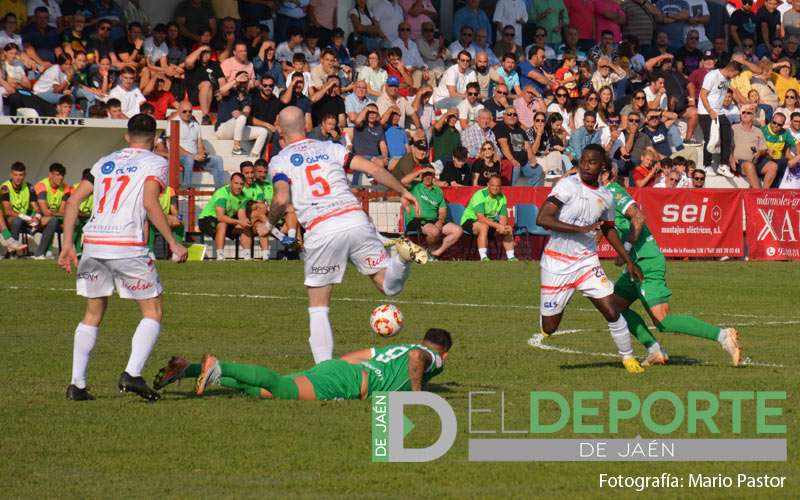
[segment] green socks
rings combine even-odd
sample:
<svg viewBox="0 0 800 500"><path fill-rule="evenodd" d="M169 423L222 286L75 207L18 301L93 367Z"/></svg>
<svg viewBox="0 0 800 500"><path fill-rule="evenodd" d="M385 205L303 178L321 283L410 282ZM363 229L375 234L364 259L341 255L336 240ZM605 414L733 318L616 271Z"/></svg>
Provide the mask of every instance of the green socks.
<svg viewBox="0 0 800 500"><path fill-rule="evenodd" d="M689 315L672 314L668 314L660 324L656 324L657 329L662 332L667 332L680 333L691 336L703 338L715 341L717 340L721 329L717 326L712 325Z"/></svg>
<svg viewBox="0 0 800 500"><path fill-rule="evenodd" d="M200 375L201 369L201 365L198 363L194 363L188 365L184 373L183 378L196 378Z"/></svg>
<svg viewBox="0 0 800 500"><path fill-rule="evenodd" d="M294 400L298 399L299 393L297 385L291 378L280 375L268 368L256 365L233 363L220 362L220 366L223 379L230 379L241 384L258 388L266 388L276 399ZM252 395L249 391L245 391Z"/></svg>
<svg viewBox="0 0 800 500"><path fill-rule="evenodd" d="M12 234L7 228L2 230L2 236L6 239L10 239L12 238Z"/></svg>
<svg viewBox="0 0 800 500"><path fill-rule="evenodd" d="M624 318L632 335L647 348L651 347L656 341L643 319L639 314L629 309L625 309L621 314Z"/></svg>

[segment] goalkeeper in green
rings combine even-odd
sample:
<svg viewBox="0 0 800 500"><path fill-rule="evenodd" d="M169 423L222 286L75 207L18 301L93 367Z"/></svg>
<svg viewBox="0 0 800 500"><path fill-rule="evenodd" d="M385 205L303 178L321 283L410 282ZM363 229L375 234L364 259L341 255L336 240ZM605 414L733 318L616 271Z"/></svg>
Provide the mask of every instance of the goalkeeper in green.
<svg viewBox="0 0 800 500"><path fill-rule="evenodd" d="M209 354L204 355L201 364L189 364L184 358L174 357L157 374L153 385L158 390L182 378L196 378L195 393L200 396L212 383L238 390L255 397L296 400L368 399L374 391L420 391L425 383L442 372L448 352L452 345L451 335L446 330L433 328L427 331L420 344L397 344L379 348L370 348L352 352L339 358L324 361L309 369L283 376L266 367L221 361Z"/></svg>
<svg viewBox="0 0 800 500"><path fill-rule="evenodd" d="M615 305L625 319L631 332L648 350L648 355L642 366L662 365L668 362L668 356L653 336L640 315L629 308L633 302L639 299L659 332L680 333L719 342L725 351L730 354L734 366L739 366L741 359L738 332L732 328L720 328L689 315L670 313L669 300L672 294L666 283L666 260L645 222L643 212L622 186L616 182L616 170L608 168L601 173L600 182L613 194L615 205L615 226L628 252L642 272L645 280L633 282L625 271L615 283L614 295Z"/></svg>

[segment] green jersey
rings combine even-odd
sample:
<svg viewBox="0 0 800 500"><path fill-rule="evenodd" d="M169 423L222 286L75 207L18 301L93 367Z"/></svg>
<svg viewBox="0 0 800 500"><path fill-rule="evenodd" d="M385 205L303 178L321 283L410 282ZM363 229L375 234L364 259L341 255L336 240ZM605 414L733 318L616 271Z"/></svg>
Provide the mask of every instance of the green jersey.
<svg viewBox="0 0 800 500"><path fill-rule="evenodd" d="M431 362L423 376L423 384L443 371L443 359L438 353L420 344L398 344L380 348L373 348L373 355L370 360L362 362L361 365L368 374L368 380L369 394L379 391L411 391L411 384L408 373L408 354L414 350L421 350L431 355Z"/></svg>
<svg viewBox="0 0 800 500"><path fill-rule="evenodd" d="M262 202L267 204L271 203L273 192L273 188L271 183L255 181L249 186L243 186L243 194L250 200Z"/></svg>
<svg viewBox="0 0 800 500"><path fill-rule="evenodd" d="M770 158L774 160L780 160L785 158L784 149L787 147L793 146L797 143L791 133L787 129L783 129L779 134L773 134L770 129L769 124L762 127L761 130L764 136Z"/></svg>
<svg viewBox="0 0 800 500"><path fill-rule="evenodd" d="M487 218L496 222L499 221L499 216L507 216L507 201L505 195L501 193L498 196L494 197L489 194L489 189L488 187L475 192L470 199L459 224L463 224L471 220L477 220L477 214L482 214Z"/></svg>
<svg viewBox="0 0 800 500"><path fill-rule="evenodd" d="M236 218L238 210L244 207L249 198L243 192L237 196L232 194L229 184L216 190L209 201L200 214L199 219L210 217L216 218L216 207L220 207L224 208L226 216Z"/></svg>
<svg viewBox="0 0 800 500"><path fill-rule="evenodd" d="M420 205L420 214L418 218L425 221L436 221L439 217L439 209L447 209L447 204L442 190L437 186L433 185L429 188L425 186L421 181L413 184L410 191L416 198ZM411 220L416 218L413 209L409 209L406 214L406 220Z"/></svg>
<svg viewBox="0 0 800 500"><path fill-rule="evenodd" d="M615 227L622 241L629 241L629 237L632 227L630 220L625 215L625 213L631 205L636 204L635 200L631 197L624 187L614 181L605 186L612 194L615 204ZM647 225L645 224L631 250L631 256L635 260L660 256L661 253Z"/></svg>

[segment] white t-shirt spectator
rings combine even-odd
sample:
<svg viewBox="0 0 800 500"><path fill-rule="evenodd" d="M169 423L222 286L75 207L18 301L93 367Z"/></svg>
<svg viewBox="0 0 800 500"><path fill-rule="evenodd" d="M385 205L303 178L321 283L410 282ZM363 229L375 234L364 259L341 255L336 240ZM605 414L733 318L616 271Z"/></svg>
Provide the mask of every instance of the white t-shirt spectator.
<svg viewBox="0 0 800 500"><path fill-rule="evenodd" d="M502 30L507 25L512 25L515 29L515 42L518 46L522 44L522 25L528 21L528 15L526 3L522 0L499 0L496 5L493 18L493 22L500 23L501 27L497 32L497 40L502 40ZM519 20L523 21L520 24Z"/></svg>
<svg viewBox="0 0 800 500"><path fill-rule="evenodd" d="M648 103L656 99L656 94L652 90L650 85L648 85L643 89L646 95L646 99ZM668 99L665 91L662 95L660 101L658 105L658 109L667 110L668 104Z"/></svg>
<svg viewBox="0 0 800 500"><path fill-rule="evenodd" d="M474 62L475 57L480 48L473 43L471 43L468 47L464 47L459 40L453 41L448 48L449 53L453 59L457 58L459 53L464 50L469 52Z"/></svg>
<svg viewBox="0 0 800 500"><path fill-rule="evenodd" d="M435 103L450 96L447 86L455 86L458 93L465 93L467 84L471 82L477 82L476 74L474 70L470 68L464 73L460 72L458 64L454 64L445 71L438 85L435 89L431 98L431 102Z"/></svg>
<svg viewBox="0 0 800 500"><path fill-rule="evenodd" d="M476 120L479 111L484 108L483 104L478 100L473 106L469 103L468 99L464 99L457 107L459 120L464 119L469 121L468 126L473 124ZM461 129L460 124L456 127L460 130Z"/></svg>
<svg viewBox="0 0 800 500"><path fill-rule="evenodd" d="M133 88L132 90L128 91L117 85L109 93L109 98L116 98L120 100L122 113L129 118L139 113L140 111L140 105L144 103L147 100L138 87Z"/></svg>
<svg viewBox="0 0 800 500"><path fill-rule="evenodd" d="M53 85L60 85L67 81L67 76L61 71L61 67L55 63L47 69L39 78L33 88L34 94L41 94L47 92L53 91Z"/></svg>
<svg viewBox="0 0 800 500"><path fill-rule="evenodd" d="M59 3L55 0L50 0L47 4L42 0L27 0L27 14L29 18L35 15L35 10L39 7L44 7L48 9L49 15L48 25L52 27L57 27L57 19L63 16L61 10ZM21 19L17 21L19 25L23 24Z"/></svg>
<svg viewBox="0 0 800 500"><path fill-rule="evenodd" d="M167 45L164 41L160 45L156 45L152 37L147 37L143 43L143 49L146 57L151 63L157 65L162 57L166 57L169 49Z"/></svg>
<svg viewBox="0 0 800 500"><path fill-rule="evenodd" d="M314 47L313 51L308 47L304 44L300 44L301 50L299 51L304 54L309 65L315 65L320 63L321 51L319 47Z"/></svg>
<svg viewBox="0 0 800 500"><path fill-rule="evenodd" d="M372 4L370 11L372 16L378 23L383 33L390 41L394 41L398 36L398 27L404 20L404 13L402 7L398 4L396 0L378 0Z"/></svg>
<svg viewBox="0 0 800 500"><path fill-rule="evenodd" d="M730 86L730 80L723 76L719 69L714 69L706 74L703 81L702 88L709 92L707 98L708 102L712 109L718 114L722 113L723 107L724 99ZM704 104L703 99L698 98L698 114L704 115L708 115L709 113Z"/></svg>
<svg viewBox="0 0 800 500"><path fill-rule="evenodd" d="M17 45L18 50L23 50L23 44L21 36L13 33L9 33L4 30L0 30L0 48L3 48L10 43L13 43Z"/></svg>
<svg viewBox="0 0 800 500"><path fill-rule="evenodd" d="M689 7L689 17L701 17L710 15L706 0L686 0ZM698 24L693 25L686 23L684 30L684 39L690 30L697 30L699 34L699 44L706 44L710 43L706 34L704 25Z"/></svg>
<svg viewBox="0 0 800 500"><path fill-rule="evenodd" d="M413 40L408 39L408 48L401 39L397 38L393 43L393 46L401 49L402 53L402 61L405 66L409 68L427 68L427 65L424 61L420 53L416 44Z"/></svg>
<svg viewBox="0 0 800 500"><path fill-rule="evenodd" d="M292 63L292 60L295 53L304 53L303 44L299 44L293 48L289 48L288 42L281 42L276 48L275 56L275 60L279 62L286 62L290 64Z"/></svg>
<svg viewBox="0 0 800 500"><path fill-rule="evenodd" d="M625 144L626 140L624 132L620 131L620 133L617 139L614 143L608 155L613 158L616 152ZM609 127L605 126L600 129L601 135L601 144L604 148L611 140L611 132Z"/></svg>
<svg viewBox="0 0 800 500"><path fill-rule="evenodd" d="M197 154L197 145L201 132L201 128L197 121L192 118L188 124L182 120L178 119L180 126L180 138L179 136L180 147L193 155Z"/></svg>

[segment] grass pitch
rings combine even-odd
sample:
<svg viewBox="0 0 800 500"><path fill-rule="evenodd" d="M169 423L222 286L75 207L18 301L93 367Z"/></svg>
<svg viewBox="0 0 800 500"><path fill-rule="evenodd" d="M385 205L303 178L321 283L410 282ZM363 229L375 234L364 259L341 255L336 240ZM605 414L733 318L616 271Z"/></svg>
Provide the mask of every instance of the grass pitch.
<svg viewBox="0 0 800 500"><path fill-rule="evenodd" d="M82 315L83 301L74 294L74 275L68 277L51 262L0 262L0 351L2 355L0 474L4 497L150 497L155 496L302 497L437 497L561 496L574 498L635 496L635 490L598 489L599 473L631 475L760 474L788 476L783 490L729 489L648 491L670 496L744 497L798 497L799 448L797 395L800 311L796 305L800 268L796 263L670 262L668 279L673 291L672 309L740 329L745 355L762 364L734 370L717 343L672 334L657 334L675 363L650 369L642 376L627 375L616 358L536 349L526 342L538 326L538 262L443 262L415 268L406 289L395 301L405 314L406 328L395 340L376 338L368 328L369 311L384 300L366 279L349 269L344 283L335 290L332 312L336 355L373 345L417 341L428 326L441 326L453 332L455 343L444 372L432 385L453 406L460 426L454 447L440 460L424 464L372 464L370 444L370 404L365 401L319 402L261 401L219 390L195 399L190 380L171 387L156 405L116 392L116 381L128 358L131 334L139 318L135 303L112 298L92 359L88 384L99 400L80 404L66 401L63 395L70 378L73 330ZM533 389L559 391L567 395L576 390L631 390L642 397L655 390L672 390L683 396L689 390L787 390L783 421L788 426L788 462L767 463L619 463L470 463L467 459L467 404L469 391L505 391L505 428L524 429L530 417L528 393ZM162 336L145 370L147 381L173 353L197 360L207 350L227 360L258 363L287 372L311 366L301 263L295 262L208 262L183 265L161 264L160 269L166 292ZM586 300L577 296L568 307L562 329L579 331L547 339L546 345L588 353L614 353L605 323ZM756 437L752 405L746 407L743 433L730 433L730 404L719 412L721 435L687 434L685 425L670 437ZM624 424L618 435L585 436L563 432L553 437L652 437L639 421ZM406 439L425 446L438 436L438 429L420 425ZM500 430L496 398L493 413L475 416L475 428ZM611 276L619 274L610 263L604 263Z"/></svg>

